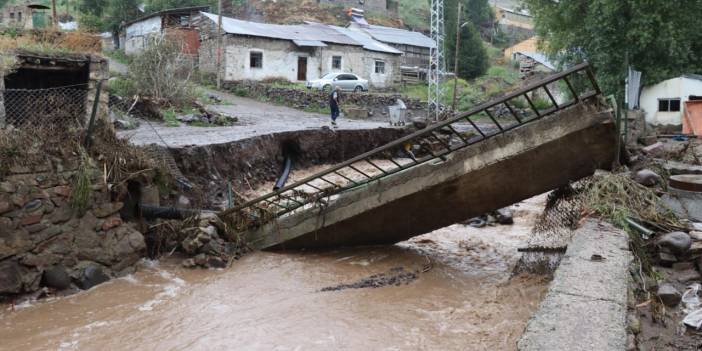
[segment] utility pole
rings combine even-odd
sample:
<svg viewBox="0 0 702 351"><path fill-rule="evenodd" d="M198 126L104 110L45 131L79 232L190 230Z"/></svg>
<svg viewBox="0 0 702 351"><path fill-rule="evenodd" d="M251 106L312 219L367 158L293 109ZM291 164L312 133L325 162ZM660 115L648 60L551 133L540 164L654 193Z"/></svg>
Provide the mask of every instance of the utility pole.
<svg viewBox="0 0 702 351"><path fill-rule="evenodd" d="M58 22L56 4L56 0L52 0L52 19L53 27L56 31L58 28Z"/></svg>
<svg viewBox="0 0 702 351"><path fill-rule="evenodd" d="M462 26L461 21L462 7L462 3L459 2L458 5L457 19L456 28L456 40L454 56L454 85L453 92L452 109L455 114L457 103L457 95L458 73L458 64L460 45L461 30Z"/></svg>
<svg viewBox="0 0 702 351"><path fill-rule="evenodd" d="M223 45L222 44L223 40L222 29L222 16L223 0L218 0L218 26L217 33L218 37L217 46L217 89L221 89L221 79L222 57L222 49Z"/></svg>
<svg viewBox="0 0 702 351"><path fill-rule="evenodd" d="M441 83L442 77L445 72L444 49L445 30L444 21L444 7L443 0L431 0L431 38L435 45L430 51L430 57L428 77L428 103L429 117L433 116L433 121L438 121L440 116L442 96Z"/></svg>

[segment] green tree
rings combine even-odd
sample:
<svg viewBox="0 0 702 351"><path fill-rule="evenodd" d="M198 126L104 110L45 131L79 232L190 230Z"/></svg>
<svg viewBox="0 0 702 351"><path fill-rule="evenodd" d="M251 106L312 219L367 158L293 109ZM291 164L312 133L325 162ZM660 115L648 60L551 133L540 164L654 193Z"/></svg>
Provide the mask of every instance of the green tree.
<svg viewBox="0 0 702 351"><path fill-rule="evenodd" d="M484 44L476 27L471 25L464 25L461 31L461 41L458 58L458 76L463 79L473 79L482 76L489 69L489 58ZM451 61L454 61L452 56Z"/></svg>
<svg viewBox="0 0 702 351"><path fill-rule="evenodd" d="M478 28L482 25L491 21L494 16L487 0L444 0L445 14L445 28L446 32L445 41L445 56L449 70L453 70L454 66L458 7L459 3L462 5L463 9L461 16L461 21L463 25L461 29L461 38L458 73L459 77L466 79L470 79L475 78L485 73L489 65L488 55L479 33Z"/></svg>
<svg viewBox="0 0 702 351"><path fill-rule="evenodd" d="M587 60L595 68L599 82L605 92L622 96L628 63L636 69L643 72L645 85L686 73L702 73L702 32L698 27L698 17L702 10L702 1L694 0L665 1L621 0L525 0L528 8L535 17L536 31L548 44L548 53L564 64L571 64Z"/></svg>

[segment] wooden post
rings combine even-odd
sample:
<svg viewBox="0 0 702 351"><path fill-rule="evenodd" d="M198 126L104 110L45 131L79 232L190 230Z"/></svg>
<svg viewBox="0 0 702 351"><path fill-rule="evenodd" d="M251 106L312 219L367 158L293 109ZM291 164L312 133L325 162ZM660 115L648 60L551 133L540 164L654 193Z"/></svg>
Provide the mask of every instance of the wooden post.
<svg viewBox="0 0 702 351"><path fill-rule="evenodd" d="M221 89L221 80L222 58L222 50L223 46L222 44L223 40L222 29L222 14L223 0L218 0L218 18L217 41L217 66L216 70L217 80L217 89Z"/></svg>
<svg viewBox="0 0 702 351"><path fill-rule="evenodd" d="M454 86L453 93L452 110L456 113L457 101L457 94L458 72L458 62L460 46L460 34L462 25L461 24L461 19L462 5L459 1L458 6L457 16L456 33L456 42L454 56Z"/></svg>
<svg viewBox="0 0 702 351"><path fill-rule="evenodd" d="M56 30L58 30L58 22L56 4L56 0L52 0L52 20L53 28Z"/></svg>

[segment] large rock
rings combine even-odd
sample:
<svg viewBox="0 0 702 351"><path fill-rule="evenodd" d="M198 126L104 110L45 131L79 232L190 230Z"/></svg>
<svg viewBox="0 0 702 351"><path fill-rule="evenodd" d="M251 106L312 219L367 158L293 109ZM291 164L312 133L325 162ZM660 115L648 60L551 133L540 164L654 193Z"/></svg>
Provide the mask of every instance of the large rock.
<svg viewBox="0 0 702 351"><path fill-rule="evenodd" d="M670 284L664 283L658 287L657 295L666 306L673 307L677 305L681 300L681 295L679 291L674 287Z"/></svg>
<svg viewBox="0 0 702 351"><path fill-rule="evenodd" d="M78 277L76 283L81 289L86 290L103 283L110 279L108 275L104 272L103 267L97 264L93 263L84 264L84 268L80 272Z"/></svg>
<svg viewBox="0 0 702 351"><path fill-rule="evenodd" d="M22 280L20 266L16 261L10 260L0 262L0 294L14 294L22 292Z"/></svg>
<svg viewBox="0 0 702 351"><path fill-rule="evenodd" d="M653 171L649 169L643 169L635 173L633 178L636 182L643 185L648 187L652 187L656 185L661 184L662 180L662 177Z"/></svg>
<svg viewBox="0 0 702 351"><path fill-rule="evenodd" d="M104 218L116 213L122 209L124 203L118 202L115 203L107 203L102 205L98 207L93 210L93 214L98 218Z"/></svg>
<svg viewBox="0 0 702 351"><path fill-rule="evenodd" d="M8 257L13 256L26 251L31 248L32 243L27 232L23 230L17 230L7 233L0 233L0 260Z"/></svg>
<svg viewBox="0 0 702 351"><path fill-rule="evenodd" d="M692 241L689 235L683 232L672 232L664 235L659 238L656 243L659 247L666 248L672 253L676 255L682 255L687 253L692 245Z"/></svg>
<svg viewBox="0 0 702 351"><path fill-rule="evenodd" d="M67 289L71 283L71 279L64 266L60 265L56 265L44 271L42 281L44 285L55 289L62 290Z"/></svg>

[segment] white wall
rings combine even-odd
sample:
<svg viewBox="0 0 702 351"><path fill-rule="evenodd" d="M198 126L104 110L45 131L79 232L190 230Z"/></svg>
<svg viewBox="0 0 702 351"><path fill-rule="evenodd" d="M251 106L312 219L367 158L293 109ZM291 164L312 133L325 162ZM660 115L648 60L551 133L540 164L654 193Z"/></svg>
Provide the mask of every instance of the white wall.
<svg viewBox="0 0 702 351"><path fill-rule="evenodd" d="M274 40L262 38L250 38L234 36L227 41L225 56L225 80L233 81L250 80L261 80L273 78L282 78L293 82L297 81L298 57L307 57L307 80L315 80L330 72L344 72L355 73L364 79L368 79L371 86L377 88L384 88L392 86L395 70L399 71L400 55L392 55L367 51L360 47L328 44L328 46L305 49L299 48L290 41L284 40ZM261 52L263 56L263 68L250 68L250 52ZM385 74L374 74L375 59L383 60L385 64ZM342 56L342 69L332 69L332 56Z"/></svg>
<svg viewBox="0 0 702 351"><path fill-rule="evenodd" d="M231 44L226 47L226 54L225 80L237 81L244 80L261 80L273 78L282 78L294 82L298 80L298 57L307 57L307 80L319 79L319 69L320 65L318 56L314 56L314 51L310 53L297 49L290 41L265 40L248 40L248 45ZM261 52L263 56L263 64L261 68L251 68L250 63L250 52Z"/></svg>
<svg viewBox="0 0 702 351"><path fill-rule="evenodd" d="M640 104L645 113L647 123L658 125L678 125L682 124L682 114L684 110L685 102L689 100L690 95L702 96L702 81L683 77L667 80L655 85L644 88L641 95ZM670 99L679 98L681 101L681 112L658 112L658 105L659 99Z"/></svg>
<svg viewBox="0 0 702 351"><path fill-rule="evenodd" d="M150 39L155 35L159 35L161 32L161 16L157 16L129 25L126 29L126 36L124 44L125 54L135 54L142 50Z"/></svg>

